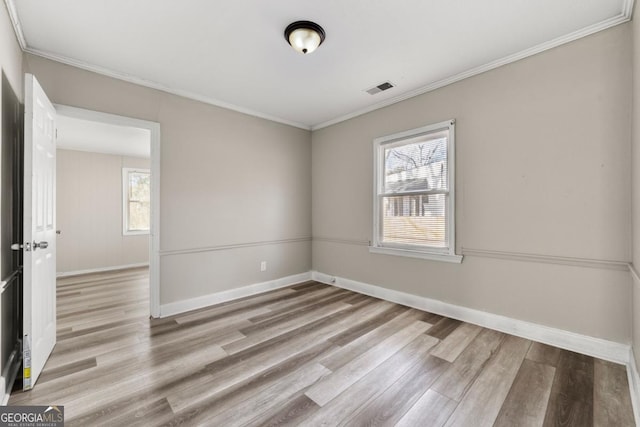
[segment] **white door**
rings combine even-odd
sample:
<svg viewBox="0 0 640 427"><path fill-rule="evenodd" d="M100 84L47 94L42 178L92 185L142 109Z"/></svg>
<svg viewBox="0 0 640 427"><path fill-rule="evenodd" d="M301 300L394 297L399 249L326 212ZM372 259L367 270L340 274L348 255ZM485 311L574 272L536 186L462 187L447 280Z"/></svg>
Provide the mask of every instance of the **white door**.
<svg viewBox="0 0 640 427"><path fill-rule="evenodd" d="M56 342L56 185L56 111L36 79L32 74L25 74L25 100L24 169L24 242L23 246L24 290L23 332L24 390L31 389L37 380Z"/></svg>

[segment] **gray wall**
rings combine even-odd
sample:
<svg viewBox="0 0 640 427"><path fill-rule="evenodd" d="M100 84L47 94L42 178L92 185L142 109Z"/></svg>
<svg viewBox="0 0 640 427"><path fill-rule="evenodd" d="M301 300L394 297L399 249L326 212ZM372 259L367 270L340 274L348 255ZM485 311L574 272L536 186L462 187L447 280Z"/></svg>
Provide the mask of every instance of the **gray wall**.
<svg viewBox="0 0 640 427"><path fill-rule="evenodd" d="M631 26L626 24L330 127L312 132L313 268L321 272L497 314L627 344L631 339L631 289L627 264L631 258L630 221L630 189ZM372 142L373 138L452 118L456 119L457 177L457 253L467 253L462 264L457 265L369 253L365 242L372 239Z"/></svg>
<svg viewBox="0 0 640 427"><path fill-rule="evenodd" d="M633 287L633 342L634 354L636 358L636 364L640 366L640 329L640 277L638 277L640 270L640 22L637 14L640 10L637 1L632 24L633 28L633 108L632 121L633 125L631 166L632 170L632 185L633 251L632 275Z"/></svg>
<svg viewBox="0 0 640 427"><path fill-rule="evenodd" d="M131 167L150 169L149 159L88 152L57 149L57 228L62 231L57 240L57 273L63 273L149 263L149 235L123 235L122 168Z"/></svg>
<svg viewBox="0 0 640 427"><path fill-rule="evenodd" d="M25 55L25 71L35 74L53 102L60 104L159 122L161 127L161 193L160 197L161 251L161 305L308 271L311 267L310 156L310 132L205 104L121 81L31 55ZM268 261L268 271L259 272L261 260Z"/></svg>

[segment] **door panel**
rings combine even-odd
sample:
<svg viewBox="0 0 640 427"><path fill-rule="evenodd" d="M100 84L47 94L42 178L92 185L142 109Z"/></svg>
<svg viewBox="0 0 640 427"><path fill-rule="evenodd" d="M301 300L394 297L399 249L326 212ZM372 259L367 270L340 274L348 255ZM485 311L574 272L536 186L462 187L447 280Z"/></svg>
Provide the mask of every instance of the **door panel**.
<svg viewBox="0 0 640 427"><path fill-rule="evenodd" d="M25 391L32 388L40 374L56 342L56 260L55 219L56 111L33 75L27 74L25 80L24 211L24 268L23 375Z"/></svg>

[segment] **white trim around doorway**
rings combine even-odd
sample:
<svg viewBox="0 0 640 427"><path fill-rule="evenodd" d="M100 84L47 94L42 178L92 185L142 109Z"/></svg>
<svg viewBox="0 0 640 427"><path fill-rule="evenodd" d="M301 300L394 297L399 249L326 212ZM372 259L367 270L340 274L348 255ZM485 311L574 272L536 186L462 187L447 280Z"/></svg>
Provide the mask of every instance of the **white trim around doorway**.
<svg viewBox="0 0 640 427"><path fill-rule="evenodd" d="M150 242L149 272L150 292L150 315L155 318L160 317L160 270L159 266L160 258L160 175L161 171L160 164L161 147L160 140L160 124L155 122L68 106L64 105L53 104L59 115L98 122L115 125L142 128L150 131L151 177L151 219Z"/></svg>

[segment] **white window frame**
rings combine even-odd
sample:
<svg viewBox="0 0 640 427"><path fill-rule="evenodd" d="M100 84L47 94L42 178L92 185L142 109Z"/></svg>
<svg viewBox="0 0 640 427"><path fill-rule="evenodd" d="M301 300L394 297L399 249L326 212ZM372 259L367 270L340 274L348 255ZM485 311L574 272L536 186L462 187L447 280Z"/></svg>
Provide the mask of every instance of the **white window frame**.
<svg viewBox="0 0 640 427"><path fill-rule="evenodd" d="M373 140L374 175L373 198L373 235L372 244L369 248L370 252L374 253L401 256L456 263L462 263L463 256L455 254L455 119L445 121L377 138ZM407 244L391 243L382 241L382 219L384 178L383 174L384 166L384 149L391 145L401 145L410 143L413 139L448 129L449 135L447 143L447 180L449 189L446 207L446 230L449 246L444 248Z"/></svg>
<svg viewBox="0 0 640 427"><path fill-rule="evenodd" d="M122 215L123 233L124 236L137 235L150 235L150 230L129 230L129 175L131 172L144 173L150 174L151 173L149 169L139 168L122 168L122 207L123 217Z"/></svg>

